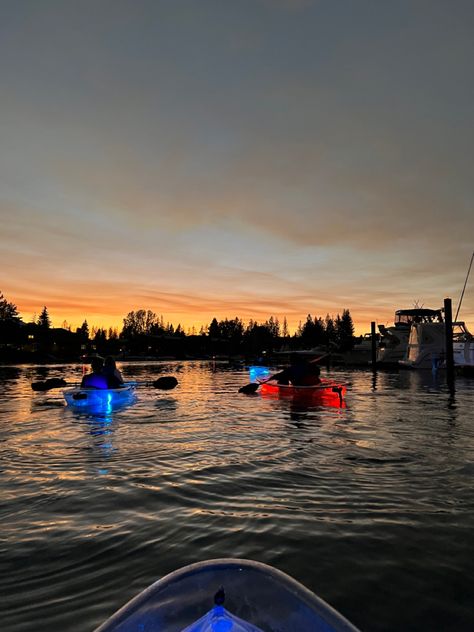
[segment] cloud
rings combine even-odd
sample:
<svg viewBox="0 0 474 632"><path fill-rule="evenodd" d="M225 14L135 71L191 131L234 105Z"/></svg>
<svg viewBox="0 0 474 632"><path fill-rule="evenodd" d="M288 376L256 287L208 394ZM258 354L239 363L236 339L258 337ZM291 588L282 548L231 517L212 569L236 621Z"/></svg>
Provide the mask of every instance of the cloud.
<svg viewBox="0 0 474 632"><path fill-rule="evenodd" d="M464 2L454 11L440 3L399 4L362 2L354 4L269 1L251 5L179 4L144 3L139 12L131 3L97 5L88 12L78 7L32 10L27 21L22 8L10 8L4 17L0 61L5 97L2 101L0 174L2 230L0 260L11 293L32 309L37 300L79 315L85 309L119 318L126 309L148 307L180 317L249 314L263 316L267 310L295 318L353 307L364 319L371 309L389 318L393 310L419 299L432 306L460 288L472 247L474 221L471 165L473 160L472 87L470 63L474 46L470 31L472 8Z"/></svg>

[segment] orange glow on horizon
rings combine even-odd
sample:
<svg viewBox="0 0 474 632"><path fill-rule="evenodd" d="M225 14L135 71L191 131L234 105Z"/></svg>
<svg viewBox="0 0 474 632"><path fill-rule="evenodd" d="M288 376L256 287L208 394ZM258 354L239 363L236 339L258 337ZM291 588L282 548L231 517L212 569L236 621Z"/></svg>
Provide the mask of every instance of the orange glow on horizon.
<svg viewBox="0 0 474 632"><path fill-rule="evenodd" d="M53 327L62 327L66 323L74 332L86 319L91 332L92 328L110 329L117 329L119 334L123 326L123 320L128 312L140 309L149 309L156 313L159 318L162 314L165 324L170 323L176 328L178 323L187 334L193 331L198 334L202 327L206 328L215 316L218 321L238 317L242 319L246 326L251 319L261 324L271 317L278 318L281 328L286 315L289 332L292 336L297 330L300 323L304 324L307 317L307 312L300 315L289 315L284 313L266 312L263 308L257 309L253 313L225 312L221 309L212 310L203 307L198 315L186 315L181 312L162 313L150 306L141 306L131 307L125 311L120 311L120 307L107 313L96 309L91 309L89 313L82 311L73 311L67 306L62 307L59 302L54 302L54 308L49 307L52 303L46 304ZM395 309L380 311L376 315L368 309L352 310L349 305L349 310L353 319L356 336L369 332L371 320L377 323L389 324L393 322ZM35 311L23 309L17 304L20 315L24 322L30 322L39 316L42 306ZM335 318L344 308L337 310L313 310L309 312L314 317L326 318L326 313Z"/></svg>

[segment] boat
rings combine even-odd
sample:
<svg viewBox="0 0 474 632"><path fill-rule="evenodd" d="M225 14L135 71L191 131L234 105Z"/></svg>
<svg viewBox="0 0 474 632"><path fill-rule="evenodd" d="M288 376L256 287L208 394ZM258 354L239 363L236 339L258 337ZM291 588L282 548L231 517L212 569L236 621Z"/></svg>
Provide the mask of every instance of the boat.
<svg viewBox="0 0 474 632"><path fill-rule="evenodd" d="M338 405L339 406L343 404L345 394L347 389L343 384L330 380L321 379L319 384L303 386L296 386L289 384L279 384L275 382L257 379L257 383L259 383L262 394L283 397L294 397L309 399L319 401L324 404Z"/></svg>
<svg viewBox="0 0 474 632"><path fill-rule="evenodd" d="M446 325L442 316L442 310L438 310L439 314L437 320L413 322L411 324L406 354L399 364L404 367L418 369L430 369L435 370L446 367ZM464 294L474 258L473 252L455 316L452 325L453 361L455 370L468 373L474 370L474 337L468 330L464 321L458 320Z"/></svg>
<svg viewBox="0 0 474 632"><path fill-rule="evenodd" d="M358 341L351 350L341 354L331 354L333 362L340 363L350 366L367 366L371 363L372 355L372 333L366 333L360 337ZM376 345L379 342L380 335L376 333Z"/></svg>
<svg viewBox="0 0 474 632"><path fill-rule="evenodd" d="M134 632L140 630L148 632L290 632L359 632L355 626L323 600L287 574L268 565L256 561L228 558L204 561L184 567L167 575L150 586L134 598L109 619L97 628L95 632Z"/></svg>
<svg viewBox="0 0 474 632"><path fill-rule="evenodd" d="M401 367L416 369L430 369L435 370L445 367L446 359L446 335L445 322L414 322L411 326L405 358L399 361ZM452 322L453 356L455 369L468 371L474 369L474 338L463 321Z"/></svg>
<svg viewBox="0 0 474 632"><path fill-rule="evenodd" d="M454 366L460 370L469 373L474 372L474 337L468 330L464 321L461 321L453 323L453 350Z"/></svg>
<svg viewBox="0 0 474 632"><path fill-rule="evenodd" d="M318 384L303 386L295 386L291 384L280 384L275 381L267 381L273 372L268 367L257 365L248 366L251 383L256 383L260 385L260 390L264 395L288 397L310 398L335 405L341 405L347 390L344 385L332 380L321 379Z"/></svg>
<svg viewBox="0 0 474 632"><path fill-rule="evenodd" d="M135 399L135 385L130 383L120 388L112 389L106 389L84 388L77 387L63 390L63 395L68 405L77 409L90 409L100 411L109 411L112 409L132 403Z"/></svg>
<svg viewBox="0 0 474 632"><path fill-rule="evenodd" d="M252 365L248 367L250 380L251 382L255 382L260 379L265 379L269 377L272 373L269 367L265 366L257 365Z"/></svg>
<svg viewBox="0 0 474 632"><path fill-rule="evenodd" d="M411 328L413 323L428 323L442 322L442 311L424 308L414 308L410 309L400 309L395 312L394 325L387 327L384 325L377 325L381 336L377 350L377 365L386 367L391 366L397 366L399 362L405 360L408 346Z"/></svg>

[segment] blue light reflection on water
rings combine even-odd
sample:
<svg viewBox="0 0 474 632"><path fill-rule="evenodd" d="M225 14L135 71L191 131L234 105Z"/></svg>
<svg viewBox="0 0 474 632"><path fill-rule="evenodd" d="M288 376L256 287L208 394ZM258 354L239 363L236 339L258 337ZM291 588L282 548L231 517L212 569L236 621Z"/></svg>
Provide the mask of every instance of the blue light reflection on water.
<svg viewBox="0 0 474 632"><path fill-rule="evenodd" d="M453 399L439 375L403 372L371 374L360 370L332 373L348 384L348 409L327 409L302 402L237 394L238 387L248 382L248 371L199 362L150 366L124 365L125 377L138 380L164 374L176 374L181 385L172 392L139 389L136 405L98 415L78 412L65 407L60 392L31 393L30 382L51 377L78 378L80 367L0 367L1 528L0 613L3 631L89 630L156 578L184 564L212 557L238 556L256 559L280 568L318 593L364 630L474 629L472 577L474 534L474 429L472 421L474 382L460 378Z"/></svg>

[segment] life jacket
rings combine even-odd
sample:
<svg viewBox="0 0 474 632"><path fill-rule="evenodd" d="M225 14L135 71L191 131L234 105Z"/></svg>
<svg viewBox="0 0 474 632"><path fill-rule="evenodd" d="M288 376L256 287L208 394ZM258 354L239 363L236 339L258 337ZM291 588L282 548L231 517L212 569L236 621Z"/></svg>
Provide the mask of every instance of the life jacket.
<svg viewBox="0 0 474 632"><path fill-rule="evenodd" d="M320 383L320 379L318 375L310 370L312 368L304 364L293 366L290 369L291 373L290 380L293 386L309 386L316 385Z"/></svg>
<svg viewBox="0 0 474 632"><path fill-rule="evenodd" d="M106 389L109 388L106 376L93 373L85 375L81 383L81 387L86 388Z"/></svg>

